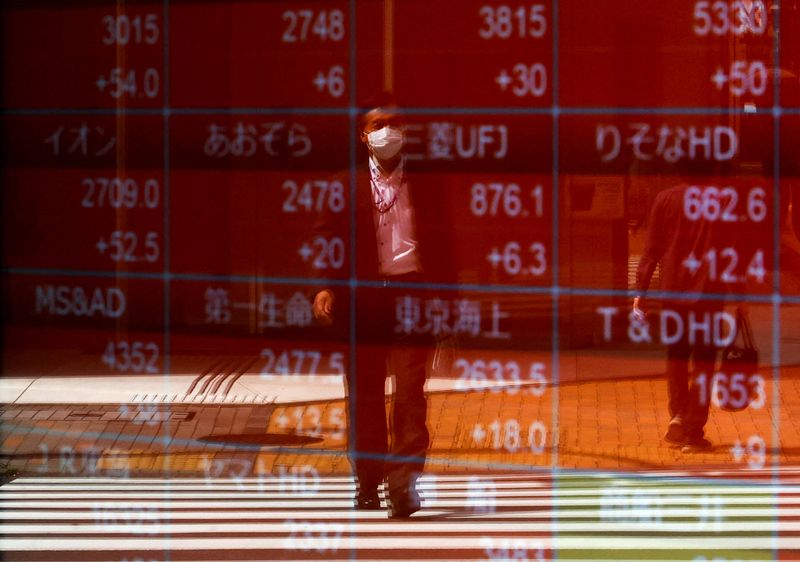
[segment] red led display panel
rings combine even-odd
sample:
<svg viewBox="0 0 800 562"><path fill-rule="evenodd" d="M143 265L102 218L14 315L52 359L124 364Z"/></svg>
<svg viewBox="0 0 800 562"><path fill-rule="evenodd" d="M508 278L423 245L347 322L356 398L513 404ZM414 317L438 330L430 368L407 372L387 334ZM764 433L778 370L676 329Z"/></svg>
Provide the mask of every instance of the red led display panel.
<svg viewBox="0 0 800 562"><path fill-rule="evenodd" d="M165 200L163 164L163 133L161 117L148 116L122 117L89 115L65 116L7 116L3 121L3 147L9 163L3 170L3 202L4 264L8 267L39 268L66 268L83 270L158 271L162 269L165 242L162 223Z"/></svg>
<svg viewBox="0 0 800 562"><path fill-rule="evenodd" d="M781 150L780 154L781 166L780 214L779 231L780 257L780 286L782 294L800 296L800 163L793 148L800 142L800 116L796 115L786 116L781 120Z"/></svg>
<svg viewBox="0 0 800 562"><path fill-rule="evenodd" d="M730 298L724 300L708 299L654 298L646 305L646 315L638 317L632 313L631 300L625 298L572 296L561 299L560 306L565 313L559 324L559 334L565 344L578 350L575 354L563 353L559 364L562 383L559 389L559 419L570 428L561 444L563 461L568 464L574 451L599 452L598 443L613 443L615 454L611 456L599 454L592 459L597 467L624 465L636 471L638 460L631 446L636 443L659 443L670 420L670 400L681 400L666 388L689 368L689 356L679 351L689 346L694 350L689 374L695 391L706 393L695 415L708 416L705 435L713 442L727 445L717 450L729 471L769 469L774 433L764 430L773 420L786 415L776 408L773 371L767 364L756 369L719 361L719 353L731 344L743 345L737 322L739 310L746 314L757 347L765 351L773 335L769 304L748 302ZM606 400L590 401L589 396L601 389L607 392ZM737 422L746 406L749 417L748 424L742 427ZM710 361L703 348L717 354L717 362ZM662 451L666 456L677 450L667 448Z"/></svg>
<svg viewBox="0 0 800 562"><path fill-rule="evenodd" d="M552 133L552 119L543 116L509 117L486 116L406 115L405 120L406 165L405 174L413 199L417 231L426 279L438 282L545 285L551 280L552 212L550 165L552 161L549 139ZM359 142L359 159L356 177L357 216L356 229L359 235L356 247L358 278L378 279L375 244L370 233L374 217L371 201L366 147Z"/></svg>
<svg viewBox="0 0 800 562"><path fill-rule="evenodd" d="M231 107L346 106L350 95L349 47L351 28L349 5L344 1L280 2L265 3L239 1L227 3L196 2L175 2L170 7L170 48L169 55L172 83L170 104L180 107Z"/></svg>
<svg viewBox="0 0 800 562"><path fill-rule="evenodd" d="M8 559L78 558L90 547L98 558L426 559L433 558L513 560L647 558L694 560L787 558L797 551L790 484L797 480L796 335L800 305L800 95L797 3L754 0L492 2L475 0L80 1L10 0L2 5L2 376L0 380L0 482L10 515L0 528ZM415 472L422 469L420 525L354 507L412 508ZM231 517L207 526L209 505L218 510L257 509L261 527L245 529ZM177 527L159 506L195 513ZM154 503L130 503L130 491Z"/></svg>
<svg viewBox="0 0 800 562"><path fill-rule="evenodd" d="M797 433L793 430L794 422L800 415L798 404L791 402L781 401L780 410L776 418L776 433L777 441L774 445L783 450L788 450L799 445L800 439ZM777 375L776 384L781 395L789 394L798 374L798 366L784 360L779 368L775 370ZM797 303L781 306L780 317L781 325L785 331L788 326L797 326L800 321L800 307ZM788 358L793 356L795 343L786 339L780 346L781 357ZM790 476L786 474L780 474L782 483L788 483ZM787 460L781 459L781 464L788 464ZM785 536L789 534L784 530L781 535ZM786 493L781 495L782 499L787 497ZM752 451L752 443L749 450ZM756 453L761 452L756 449Z"/></svg>
<svg viewBox="0 0 800 562"><path fill-rule="evenodd" d="M52 276L7 276L3 283L4 341L7 346L3 366L5 376L58 375L84 376L89 375L142 375L163 373L163 343L163 283L155 280L131 280L108 277Z"/></svg>
<svg viewBox="0 0 800 562"><path fill-rule="evenodd" d="M797 3L789 2L783 2L780 6L780 64L778 69L781 92L781 104L785 107L800 108L800 7Z"/></svg>
<svg viewBox="0 0 800 562"><path fill-rule="evenodd" d="M547 107L552 101L552 7L549 1L515 5L484 2L451 0L434 3L416 0L397 3L369 0L359 3L357 11L357 46L358 84L357 97L359 105L366 105L380 91L392 91L400 104L421 107L448 107L454 105L470 107Z"/></svg>
<svg viewBox="0 0 800 562"><path fill-rule="evenodd" d="M311 382L314 376L332 375L342 376L349 360L347 311L350 297L348 291L336 286L328 287L335 295L338 322L332 327L321 326L313 320L311 309L314 296L322 287L301 287L285 284L250 284L204 281L176 281L171 287L171 314L174 332L172 343L173 350L178 358L175 367L178 372L190 372L197 367L196 356L202 356L216 360L222 356L239 356L248 358L245 370L258 373L265 377L276 376L291 379L294 374L302 373L307 376L305 383Z"/></svg>
<svg viewBox="0 0 800 562"><path fill-rule="evenodd" d="M2 61L5 75L18 78L4 81L2 92L3 106L7 108L125 108L161 107L166 78L163 62L164 19L162 3L133 3L120 10L114 3L81 3L52 10L49 4L41 2L33 4L15 2L4 8L3 17Z"/></svg>
<svg viewBox="0 0 800 562"><path fill-rule="evenodd" d="M723 119L704 116L606 116L563 116L560 123L561 168L560 231L561 281L565 286L627 289L636 287L636 265L650 242L666 249L674 236L689 236L678 229L697 230L697 241L686 240L679 253L666 254L673 263L660 265L671 269L676 284L666 290L688 290L712 293L742 292L765 293L772 291L773 235L773 195L772 122L768 116L747 116L734 128ZM664 211L663 219L652 215L650 210L661 190L682 190ZM649 232L653 227L664 231L660 234Z"/></svg>
<svg viewBox="0 0 800 562"><path fill-rule="evenodd" d="M559 3L559 19L564 23L559 30L559 104L568 107L769 107L773 100L773 87L770 73L773 66L773 25L766 2L712 2L704 0L645 3L628 0L585 3L573 0Z"/></svg>
<svg viewBox="0 0 800 562"><path fill-rule="evenodd" d="M349 176L347 172L349 128L348 119L338 116L260 115L174 117L172 124L172 168L170 173L173 205L173 269L185 273L244 274L267 276L344 277L349 271L348 236Z"/></svg>

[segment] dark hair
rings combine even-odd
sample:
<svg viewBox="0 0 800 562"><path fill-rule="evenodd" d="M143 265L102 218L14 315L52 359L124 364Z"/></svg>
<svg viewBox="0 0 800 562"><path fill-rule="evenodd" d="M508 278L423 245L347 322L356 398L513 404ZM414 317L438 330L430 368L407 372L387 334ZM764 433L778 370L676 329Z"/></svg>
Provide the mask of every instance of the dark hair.
<svg viewBox="0 0 800 562"><path fill-rule="evenodd" d="M368 123L373 117L378 112L389 114L393 116L393 120L395 119L399 120L398 113L398 105L394 97L388 91L383 91L367 99L367 103L362 107L363 111L359 117L358 124L359 130L363 131Z"/></svg>

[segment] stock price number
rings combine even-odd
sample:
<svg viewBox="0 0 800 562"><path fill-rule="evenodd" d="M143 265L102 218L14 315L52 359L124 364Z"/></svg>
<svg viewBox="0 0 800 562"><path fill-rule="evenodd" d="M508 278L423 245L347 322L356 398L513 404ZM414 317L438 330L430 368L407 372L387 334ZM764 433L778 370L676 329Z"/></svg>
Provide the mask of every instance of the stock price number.
<svg viewBox="0 0 800 562"><path fill-rule="evenodd" d="M473 361L463 358L458 358L454 364L456 371L461 373L455 384L455 391L489 390L494 393L503 392L514 395L522 389L539 398L546 392L547 382L544 363L535 362L530 365L527 374L527 380L522 381L522 369L517 361L512 360L506 361L477 359Z"/></svg>
<svg viewBox="0 0 800 562"><path fill-rule="evenodd" d="M298 252L303 262L310 263L314 269L322 270L329 269L340 270L344 265L346 252L343 239L339 237L332 237L316 236L310 243L306 241L300 248Z"/></svg>
<svg viewBox="0 0 800 562"><path fill-rule="evenodd" d="M495 81L498 85L502 92L506 92L511 86L511 92L517 97L524 97L529 95L535 97L541 97L545 95L547 91L547 70L544 64L540 63L529 64L521 63L517 63L512 68L510 72L506 69L501 69L500 73L495 77Z"/></svg>
<svg viewBox="0 0 800 562"><path fill-rule="evenodd" d="M505 538L481 537L480 544L484 549L487 559L508 562L512 561L519 562L544 562L545 558L544 549L541 542L522 538Z"/></svg>
<svg viewBox="0 0 800 562"><path fill-rule="evenodd" d="M283 545L286 550L297 550L307 552L315 552L320 554L336 552L340 548L345 527L343 523L334 523L310 521L296 521L289 519L284 522L284 528L288 530L289 534Z"/></svg>
<svg viewBox="0 0 800 562"><path fill-rule="evenodd" d="M160 87L160 78L159 71L155 68L148 68L138 75L136 70L116 67L110 71L108 77L101 75L94 84L102 94L106 92L114 99L118 99L124 96L135 97L145 97L151 99L155 98L159 95Z"/></svg>
<svg viewBox="0 0 800 562"><path fill-rule="evenodd" d="M141 262L154 263L159 259L160 253L159 236L157 232L147 232L143 238L144 242L140 244L140 239L137 233L130 231L115 230L109 235L108 240L101 238L95 245L99 253L118 263L132 263Z"/></svg>
<svg viewBox="0 0 800 562"><path fill-rule="evenodd" d="M605 522L626 523L644 527L657 526L662 522L662 511L663 501L659 493L654 494L652 490L616 488L605 488L602 493L600 508L600 520Z"/></svg>
<svg viewBox="0 0 800 562"><path fill-rule="evenodd" d="M260 372L262 378L270 378L275 375L279 375L283 377L290 377L296 375L317 375L323 360L323 354L315 350L298 349L277 351L265 347L261 352L261 357L266 361ZM343 375L345 371L344 364L344 354L340 352L332 352L327 359L324 374Z"/></svg>
<svg viewBox="0 0 800 562"><path fill-rule="evenodd" d="M535 217L539 218L543 217L543 189L541 185L536 185L530 192L526 192L516 183L507 184L495 182L488 183L476 183L471 186L470 211L474 217L494 217L525 218L529 217L532 210ZM532 209L528 206L527 199L528 195L531 199L533 204Z"/></svg>
<svg viewBox="0 0 800 562"><path fill-rule="evenodd" d="M698 257L693 251L682 263L683 267L687 269L691 275L696 275L705 264L707 268L709 281L729 284L742 283L752 279L759 283L763 283L766 275L763 250L757 250L747 264L744 273L739 265L739 255L736 249L732 247L727 247L722 249L712 248Z"/></svg>
<svg viewBox="0 0 800 562"><path fill-rule="evenodd" d="M740 201L738 191L732 187L719 188L715 186L700 187L692 186L685 190L683 200L684 216L691 221L725 222L732 223L748 221L756 223L762 223L767 216L768 210L766 199L766 191L761 187L756 187L749 189L744 201Z"/></svg>
<svg viewBox="0 0 800 562"><path fill-rule="evenodd" d="M543 422L536 420L523 428L517 419L510 419L503 422L495 420L486 429L481 422L476 424L472 432L473 442L479 446L483 446L488 435L491 448L495 450L504 450L510 453L515 453L524 447L534 454L541 454L545 450L547 438L547 429Z"/></svg>
<svg viewBox="0 0 800 562"><path fill-rule="evenodd" d="M319 71L315 76L312 82L319 93L326 92L334 98L341 98L345 91L346 86L345 82L344 69L341 65L335 65L326 71Z"/></svg>
<svg viewBox="0 0 800 562"><path fill-rule="evenodd" d="M282 209L283 213L291 214L303 212L318 212L329 211L333 213L341 213L345 208L346 200L344 186L341 181L311 180L305 182L301 185L293 180L286 180L282 185L282 189L285 193Z"/></svg>
<svg viewBox="0 0 800 562"><path fill-rule="evenodd" d="M114 508L123 508L119 509L110 508L107 504L98 502L93 504L92 509L95 525L101 525L113 528L117 530L136 535L154 535L158 533L158 529L164 522L157 507L141 506L128 502L116 504Z"/></svg>
<svg viewBox="0 0 800 562"><path fill-rule="evenodd" d="M159 346L153 342L118 340L120 341L109 341L101 357L102 362L111 370L121 372L144 373L158 373Z"/></svg>
<svg viewBox="0 0 800 562"><path fill-rule="evenodd" d="M102 24L104 31L102 43L109 46L115 45L126 46L132 43L138 45L142 44L153 45L157 43L160 35L160 30L157 14L151 13L143 16L115 15L107 15L102 18Z"/></svg>
<svg viewBox="0 0 800 562"><path fill-rule="evenodd" d="M749 437L744 445L738 439L730 450L732 457L735 462L740 462L745 461L750 469L759 469L764 467L767 459L767 452L765 440L760 435L756 434Z"/></svg>
<svg viewBox="0 0 800 562"><path fill-rule="evenodd" d="M510 276L542 276L547 270L546 249L544 244L540 242L531 243L524 251L520 242L510 241L503 248L493 247L486 257L493 270L501 270Z"/></svg>
<svg viewBox="0 0 800 562"><path fill-rule="evenodd" d="M339 42L344 38L345 33L344 14L340 9L314 11L306 9L299 10L287 10L282 13L282 20L287 23L282 36L282 42L289 43L305 42L312 40Z"/></svg>
<svg viewBox="0 0 800 562"><path fill-rule="evenodd" d="M497 39L505 40L514 37L524 39L529 37L536 38L541 38L545 36L547 29L546 7L541 3L528 6L520 6L513 8L508 5L484 5L479 10L479 15L481 19L481 26L478 33L481 38L486 40Z"/></svg>
<svg viewBox="0 0 800 562"><path fill-rule="evenodd" d="M693 30L695 34L702 37L711 35L720 36L731 34L738 36L749 33L759 36L765 33L768 23L768 16L765 3L760 0L750 2L738 1L729 2L721 0L714 1L702 0L694 3L693 20Z"/></svg>
<svg viewBox="0 0 800 562"><path fill-rule="evenodd" d="M757 373L749 375L742 373L727 374L718 372L709 378L705 372L695 378L702 404L707 403L709 395L712 404L720 408L727 409L739 410L747 406L757 409L764 407L766 400L765 382L764 377Z"/></svg>
<svg viewBox="0 0 800 562"><path fill-rule="evenodd" d="M297 435L304 435L323 436L335 441L343 440L345 436L346 422L344 408L337 406L322 407L315 405L289 407L276 416L276 424L279 429L284 430L291 427Z"/></svg>
<svg viewBox="0 0 800 562"><path fill-rule="evenodd" d="M122 178L118 177L110 178L97 177L82 179L81 184L85 189L80 205L85 208L135 209L133 208L157 209L160 204L160 184L155 178L148 178L141 187L138 182L131 178Z"/></svg>
<svg viewBox="0 0 800 562"><path fill-rule="evenodd" d="M718 67L717 71L712 75L711 81L715 84L717 89L721 91L726 85L731 94L738 97L746 95L759 96L763 95L766 91L768 83L768 71L764 61L757 61L749 62L740 60L732 62L727 72L722 67Z"/></svg>

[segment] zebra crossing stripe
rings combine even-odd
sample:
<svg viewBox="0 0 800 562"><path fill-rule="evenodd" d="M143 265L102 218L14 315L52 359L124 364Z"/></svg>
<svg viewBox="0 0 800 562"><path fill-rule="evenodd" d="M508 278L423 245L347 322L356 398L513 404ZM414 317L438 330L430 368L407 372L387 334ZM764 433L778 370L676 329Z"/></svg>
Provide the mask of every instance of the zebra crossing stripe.
<svg viewBox="0 0 800 562"><path fill-rule="evenodd" d="M212 533L221 535L235 533L281 533L286 531L286 518L283 522L265 523L252 522L244 523L196 522L190 523L162 522L127 524L115 522L109 523L84 522L56 523L39 523L39 528L47 535L105 534L160 535L164 536ZM427 519L417 518L407 521L398 521L390 519L355 521L340 520L332 523L348 533L367 534L419 532L432 533L472 533L477 529L488 532L552 533L553 527L552 522L522 522L492 521L495 517L483 517L469 521L431 521ZM581 522L562 521L557 524L560 533L636 533L648 528L659 533L683 533L687 535L708 535L708 529L698 530L697 521L676 522L668 521L651 522L648 526L635 523ZM800 534L800 523L777 521L727 521L720 524L713 534L736 533L770 533L777 532L782 535ZM4 523L3 534L7 536L30 534L31 528L30 524Z"/></svg>
<svg viewBox="0 0 800 562"><path fill-rule="evenodd" d="M349 507L321 510L252 510L176 511L167 509L140 511L137 505L105 504L90 510L76 510L71 508L31 510L3 510L3 522L8 524L23 521L52 522L63 521L96 521L99 517L110 522L130 521L145 523L151 521L170 521L174 522L212 520L220 522L277 520L296 518L341 521L386 520L386 513L379 511L355 511ZM555 521L560 520L583 520L598 521L598 509L521 510L515 508L513 511L475 512L463 512L463 519L479 518L484 521L517 519ZM727 519L800 519L800 508L779 508L772 506L745 508L725 506L723 515ZM637 509L636 514L641 521L698 518L698 507L667 507L658 510L650 508ZM430 518L452 516L454 511L433 510L423 503L424 516ZM604 513L607 518L624 519L630 512L626 509L605 508Z"/></svg>
<svg viewBox="0 0 800 562"><path fill-rule="evenodd" d="M231 538L220 537L208 538L189 537L139 538L37 538L33 540L29 537L18 539L0 538L0 551L45 551L60 550L113 551L222 550L226 549L249 550L315 550L303 546L299 540L282 536L274 537L247 536ZM536 545L543 549L593 550L613 551L622 550L681 551L749 550L770 549L773 543L781 550L792 550L800 548L800 538L770 537L642 537L625 535L614 537L593 536L571 537L535 537ZM340 537L320 551L335 552L366 549L399 550L410 548L424 550L484 550L487 544L476 527L476 536L452 535L420 536ZM403 529L404 523L400 521L394 525L398 531Z"/></svg>
<svg viewBox="0 0 800 562"><path fill-rule="evenodd" d="M684 560L719 551L769 557L774 549L800 552L800 486L780 486L771 481L680 481L672 474L658 478L618 475L573 478L564 481L535 475L494 475L478 474L444 478L430 474L421 480L424 508L408 520L390 520L385 511L356 511L351 508L354 487L349 478L317 478L312 489L294 488L291 481L271 480L267 487L258 479L127 480L80 478L19 479L0 488L0 549L12 559L81 559L75 553L111 554L118 560L128 552L173 552L182 560L220 559L229 553L233 559L331 559L386 560L382 555L412 560L486 560L498 552L524 551L567 552L565 559L581 560L614 557L632 562L643 552L659 552L659 560L675 555ZM206 552L224 553L215 558L202 555Z"/></svg>
<svg viewBox="0 0 800 562"><path fill-rule="evenodd" d="M165 495L157 500L135 500L137 506L148 509L172 508L179 509L260 509L264 510L285 509L341 509L349 506L350 502L307 499L268 500L254 499L245 501L220 499L213 502L200 498L188 500L184 499L173 499ZM0 506L3 510L33 508L42 509L62 507L72 509L86 509L114 507L113 497L102 501L94 500L21 500L0 502ZM584 499L555 498L538 499L518 498L493 498L490 503L497 508L540 508L553 505L556 509L591 505ZM741 496L731 500L737 506L754 506L765 505L796 506L800 505L800 498L774 496L762 497L748 497ZM485 498L474 498L464 501L431 499L427 501L426 506L435 509L459 510L472 503L489 501ZM659 501L662 506L707 505L708 498L687 496L677 497L661 497ZM119 500L130 503L134 500L120 497ZM646 507L646 504L631 504L635 507ZM599 508L602 502L597 501L594 505Z"/></svg>

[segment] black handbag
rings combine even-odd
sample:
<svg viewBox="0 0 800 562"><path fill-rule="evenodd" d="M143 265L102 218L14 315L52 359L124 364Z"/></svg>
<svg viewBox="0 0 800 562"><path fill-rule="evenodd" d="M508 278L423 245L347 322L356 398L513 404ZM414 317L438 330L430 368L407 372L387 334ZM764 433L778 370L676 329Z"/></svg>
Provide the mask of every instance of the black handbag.
<svg viewBox="0 0 800 562"><path fill-rule="evenodd" d="M723 349L720 370L724 378L715 382L726 386L725 400L718 400L719 407L723 410L731 412L741 411L747 408L758 396L762 379L758 373L759 352L754 341L748 317L742 308L738 306L736 317L736 336L731 344Z"/></svg>

